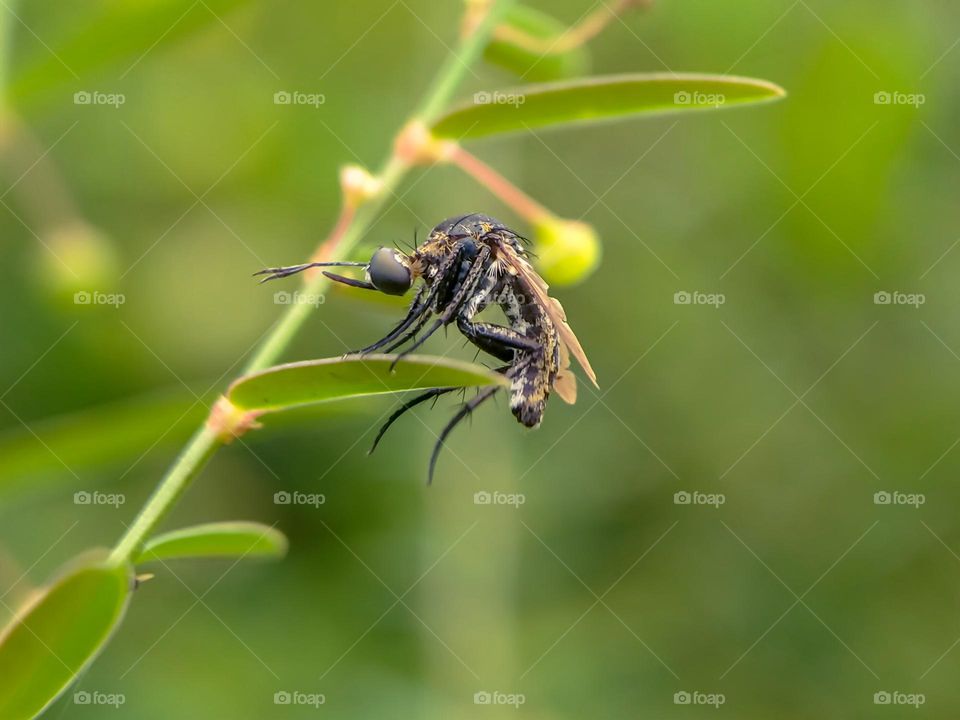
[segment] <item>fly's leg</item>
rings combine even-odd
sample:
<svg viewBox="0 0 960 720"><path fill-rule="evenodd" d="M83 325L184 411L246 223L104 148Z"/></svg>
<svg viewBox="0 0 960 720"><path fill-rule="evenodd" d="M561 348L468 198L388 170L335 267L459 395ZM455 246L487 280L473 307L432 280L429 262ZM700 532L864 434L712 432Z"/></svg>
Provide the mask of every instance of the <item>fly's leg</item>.
<svg viewBox="0 0 960 720"><path fill-rule="evenodd" d="M389 353L393 351L415 337L418 332L423 328L431 317L431 313L428 312L421 315L416 324L389 346L385 351Z"/></svg>
<svg viewBox="0 0 960 720"><path fill-rule="evenodd" d="M539 346L536 341L508 327L482 322L473 322L462 315L457 318L458 328L467 339L482 350L505 362L510 362L514 357L516 351L535 351Z"/></svg>
<svg viewBox="0 0 960 720"><path fill-rule="evenodd" d="M490 398L501 388L495 386L486 388L481 391L473 398L464 404L447 425L443 428L433 449L429 465L428 476L428 484L432 483L435 466L441 449L445 440L450 433L460 422L471 414L477 407Z"/></svg>
<svg viewBox="0 0 960 720"><path fill-rule="evenodd" d="M410 325L429 316L429 303L432 298L432 293L427 293L427 286L422 285L415 296L406 316L398 325L385 336L376 342L366 347L347 354L369 354L388 344L410 327Z"/></svg>
<svg viewBox="0 0 960 720"><path fill-rule="evenodd" d="M456 387L448 387L446 388L436 388L423 393L404 403L392 413L385 423L381 426L368 453L371 454L375 451L380 441L392 424L408 411L420 404L434 398L438 398L442 395L460 389Z"/></svg>
<svg viewBox="0 0 960 720"><path fill-rule="evenodd" d="M441 298L451 291L449 286L451 269L456 268L461 259L461 252L452 255L440 268L429 294L423 300L422 306L423 310L415 316L411 315L387 336L370 347L377 349L392 342L385 352L392 352L416 336L429 319L432 312L429 308L430 304L437 298ZM364 350L370 352L369 348Z"/></svg>
<svg viewBox="0 0 960 720"><path fill-rule="evenodd" d="M459 262L460 254L456 253L446 260L440 267L436 281L429 285L425 284L420 287L411 305L407 315L392 331L375 343L356 352L356 354L367 354L393 343L385 352L390 352L414 336L427 321L432 313L431 306L437 296L441 296L447 291L446 287L449 270ZM408 329L413 326L412 330Z"/></svg>
<svg viewBox="0 0 960 720"><path fill-rule="evenodd" d="M450 322L468 299L470 294L475 290L483 279L483 274L490 251L488 247L484 246L479 251L469 271L449 303L440 316L417 340L394 360L392 367L401 359L412 352L426 341L437 330Z"/></svg>
<svg viewBox="0 0 960 720"><path fill-rule="evenodd" d="M446 388L435 388L419 395L404 403L394 411L385 423L381 427L368 454L372 454L387 431L392 425L397 420L408 411L419 405L432 399L436 399L445 394L455 391L465 389L457 387L450 387ZM510 366L505 366L496 369L495 372L505 374Z"/></svg>

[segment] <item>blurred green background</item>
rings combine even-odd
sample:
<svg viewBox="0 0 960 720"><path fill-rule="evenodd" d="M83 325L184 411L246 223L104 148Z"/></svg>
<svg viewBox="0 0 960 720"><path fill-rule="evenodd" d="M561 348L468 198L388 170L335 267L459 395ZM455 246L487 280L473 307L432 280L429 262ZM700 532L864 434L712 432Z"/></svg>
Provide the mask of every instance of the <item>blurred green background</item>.
<svg viewBox="0 0 960 720"><path fill-rule="evenodd" d="M955 482L960 450L957 210L960 10L954 3L662 0L649 12L626 15L592 43L594 72L681 70L740 73L781 83L791 95L777 105L482 141L469 147L560 215L593 222L605 243L599 272L577 288L555 289L600 378L599 395L583 386L577 406L552 401L542 429L523 432L500 401L453 435L431 488L423 483L433 437L457 404L451 399L400 422L371 459L364 452L391 401L379 399L334 406L271 425L220 452L165 525L244 517L275 524L292 539L289 557L275 564L194 561L172 564L137 593L124 627L74 690L124 694L121 709L78 705L71 690L49 717L657 717L950 717L960 712L960 489ZM270 288L251 281L254 269L306 260L338 210L337 168L348 161L376 167L457 35L461 4L413 0L348 3L32 1L3 16L11 40L8 101L34 139L7 123L0 205L0 369L0 592L8 609L73 553L116 541L209 404L281 311ZM368 247L408 239L449 215L479 210L524 225L453 167L415 172L366 237ZM293 359L336 355L379 337L401 311L331 295L288 354ZM480 66L462 93L517 84L507 72ZM531 3L571 23L594 6L582 0ZM924 705L876 708L877 692L923 693ZM277 91L324 94L319 107L274 105ZM322 693L321 707L275 705L277 692ZM477 692L523 694L522 707L475 705ZM120 507L74 504L81 491L124 494ZM280 491L324 494L318 507L274 504ZM522 506L474 504L479 491L524 494ZM431 351L472 358L453 333L430 341ZM720 707L676 704L677 692L724 695ZM676 492L723 494L721 507L674 502ZM75 292L123 294L120 306L74 303ZM923 505L876 504L877 492L923 494ZM74 103L75 92L123 94L123 105ZM723 295L721 306L675 303L681 292ZM877 293L921 294L924 304L881 304ZM118 439L125 448L102 461L91 449Z"/></svg>

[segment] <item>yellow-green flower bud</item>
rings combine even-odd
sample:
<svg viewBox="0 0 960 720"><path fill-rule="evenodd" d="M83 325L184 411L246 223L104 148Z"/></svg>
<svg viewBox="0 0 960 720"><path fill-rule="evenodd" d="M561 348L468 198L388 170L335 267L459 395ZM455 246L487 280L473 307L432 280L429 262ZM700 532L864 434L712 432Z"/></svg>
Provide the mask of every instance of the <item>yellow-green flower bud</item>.
<svg viewBox="0 0 960 720"><path fill-rule="evenodd" d="M557 218L549 218L536 224L536 243L537 265L539 270L548 283L558 285L572 285L584 281L598 267L601 255L601 247L598 236L592 226L584 222Z"/></svg>

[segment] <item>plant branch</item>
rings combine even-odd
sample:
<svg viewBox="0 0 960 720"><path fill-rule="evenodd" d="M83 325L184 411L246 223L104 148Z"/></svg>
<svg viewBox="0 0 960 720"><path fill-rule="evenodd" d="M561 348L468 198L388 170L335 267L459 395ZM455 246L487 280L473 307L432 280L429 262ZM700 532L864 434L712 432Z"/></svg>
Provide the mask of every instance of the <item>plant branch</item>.
<svg viewBox="0 0 960 720"><path fill-rule="evenodd" d="M494 35L498 40L514 44L530 52L543 55L562 54L584 45L601 33L612 21L633 7L648 9L654 0L617 0L609 4L603 4L576 25L569 28L554 38L540 38L511 25L503 25L497 28Z"/></svg>
<svg viewBox="0 0 960 720"><path fill-rule="evenodd" d="M111 554L113 562L127 562L134 556L222 443L216 428L207 423L196 433L169 470ZM492 32L513 0L493 0L485 17L461 42L459 47L441 68L413 120L428 126L446 107L465 75L480 57ZM348 255L371 224L387 199L391 196L411 167L412 162L393 153L377 177L381 183L380 189L345 220L339 224L316 252L320 256ZM275 363L309 316L313 306L298 303L291 305L248 362L243 374L260 370ZM329 282L322 274L306 278L306 292L319 294Z"/></svg>

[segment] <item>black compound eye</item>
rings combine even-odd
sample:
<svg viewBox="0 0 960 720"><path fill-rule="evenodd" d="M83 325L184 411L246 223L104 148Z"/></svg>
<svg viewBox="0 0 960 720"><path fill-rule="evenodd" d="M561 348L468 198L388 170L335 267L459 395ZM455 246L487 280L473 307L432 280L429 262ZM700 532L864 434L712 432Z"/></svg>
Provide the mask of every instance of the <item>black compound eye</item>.
<svg viewBox="0 0 960 720"><path fill-rule="evenodd" d="M401 261L401 257L395 250L388 248L381 248L374 253L369 264L368 272L371 283L381 292L391 295L403 295L410 289L412 282L410 269Z"/></svg>

